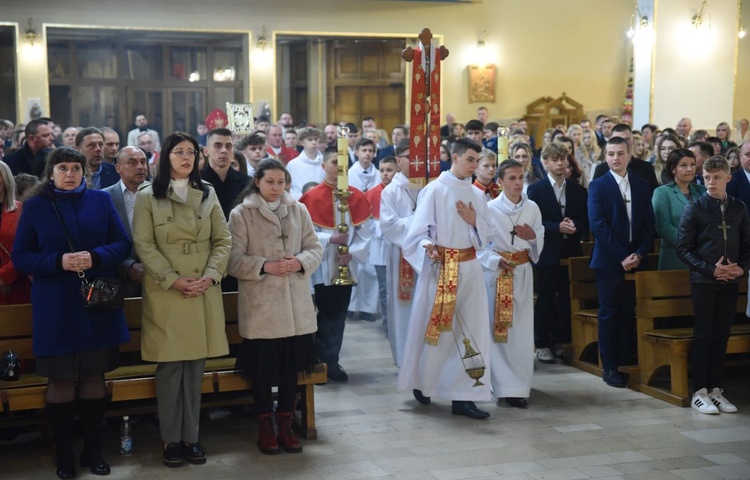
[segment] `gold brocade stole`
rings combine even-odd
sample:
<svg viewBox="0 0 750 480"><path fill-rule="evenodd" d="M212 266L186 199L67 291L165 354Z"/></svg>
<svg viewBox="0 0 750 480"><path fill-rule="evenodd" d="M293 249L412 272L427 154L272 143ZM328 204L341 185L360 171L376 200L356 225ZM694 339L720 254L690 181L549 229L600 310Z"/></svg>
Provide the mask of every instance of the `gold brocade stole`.
<svg viewBox="0 0 750 480"><path fill-rule="evenodd" d="M513 316L513 293L514 277L513 270L500 272L498 276L496 286L496 298L493 328L493 341L499 343L507 343L508 329L512 326ZM504 258L514 267L529 262L529 256L528 249L516 252L497 252Z"/></svg>
<svg viewBox="0 0 750 480"><path fill-rule="evenodd" d="M415 272L409 263L404 259L402 254L400 254L399 265L399 273L398 296L400 301L408 302L412 300L413 293L415 282Z"/></svg>
<svg viewBox="0 0 750 480"><path fill-rule="evenodd" d="M425 342L430 345L436 346L441 332L452 330L452 322L455 310L459 263L476 259L476 250L472 247L461 249L454 249L436 246L439 257L437 261L443 264L440 270L435 298L425 336Z"/></svg>

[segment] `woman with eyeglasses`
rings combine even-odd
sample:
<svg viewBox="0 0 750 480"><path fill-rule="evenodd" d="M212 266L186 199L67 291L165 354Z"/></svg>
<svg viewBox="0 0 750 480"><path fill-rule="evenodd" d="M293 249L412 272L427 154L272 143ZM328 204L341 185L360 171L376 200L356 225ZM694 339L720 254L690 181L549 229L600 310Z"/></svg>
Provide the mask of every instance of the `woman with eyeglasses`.
<svg viewBox="0 0 750 480"><path fill-rule="evenodd" d="M206 454L199 441L199 424L202 381L207 358L227 355L228 347L220 282L226 271L231 242L229 230L216 194L209 183L201 181L198 166L199 145L195 139L185 133L174 133L163 141L157 172L152 184L142 187L136 196L132 230L136 250L145 268L143 288L141 353L143 360L158 363L155 377L158 413L163 444L163 463L169 467L179 467L187 459L191 464L206 464Z"/></svg>
<svg viewBox="0 0 750 480"><path fill-rule="evenodd" d="M667 171L667 159L672 151L682 148L682 144L679 138L672 134L665 134L658 140L656 148L654 152L655 161L654 162L654 169L659 186L668 184L671 180Z"/></svg>

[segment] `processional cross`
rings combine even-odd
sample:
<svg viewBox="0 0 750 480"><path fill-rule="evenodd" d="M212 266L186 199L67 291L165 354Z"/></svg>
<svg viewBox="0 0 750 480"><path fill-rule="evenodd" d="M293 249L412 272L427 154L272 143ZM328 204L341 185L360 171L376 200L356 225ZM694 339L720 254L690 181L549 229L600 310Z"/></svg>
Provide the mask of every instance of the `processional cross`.
<svg viewBox="0 0 750 480"><path fill-rule="evenodd" d="M437 178L440 172L439 164L440 120L440 101L441 61L447 58L449 51L445 46L436 47L431 43L433 36L429 28L424 28L418 36L420 43L417 49L408 47L402 51L402 58L408 62L413 62L411 102L409 114L410 118L410 140L409 155L411 159L409 170L410 182L423 186L432 179ZM419 171L422 166L424 171Z"/></svg>

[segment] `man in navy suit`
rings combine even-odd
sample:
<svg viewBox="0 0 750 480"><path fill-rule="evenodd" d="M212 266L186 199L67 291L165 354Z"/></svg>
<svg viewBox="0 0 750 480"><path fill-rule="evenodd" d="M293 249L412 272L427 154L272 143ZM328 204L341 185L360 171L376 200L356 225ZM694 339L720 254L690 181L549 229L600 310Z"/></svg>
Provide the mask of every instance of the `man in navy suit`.
<svg viewBox="0 0 750 480"><path fill-rule="evenodd" d="M587 190L574 181L566 181L565 172L567 166L568 147L560 142L552 142L543 148L542 157L547 174L543 179L528 186L528 198L537 204L541 212L544 229L544 246L538 262L534 265L537 277L537 299L534 311L534 339L537 359L546 363L554 363L554 356L550 348L554 342L566 343L571 341L570 318L570 303L568 269L560 264L561 259L582 255L580 240L588 236Z"/></svg>
<svg viewBox="0 0 750 480"><path fill-rule="evenodd" d="M740 148L740 159L741 169L733 173L730 181L727 186L727 193L731 196L740 200L744 203L750 211L750 142L744 142Z"/></svg>
<svg viewBox="0 0 750 480"><path fill-rule="evenodd" d="M596 272L599 301L598 324L598 343L603 372L603 379L608 385L622 388L627 383L617 370L619 366L627 364L630 358L630 348L633 326L635 300L632 284L625 283L624 274L636 269L649 252L653 242L655 222L648 182L627 171L631 154L630 143L622 137L612 137L606 143L604 155L610 171L589 184L588 208L589 222L595 242L590 265Z"/></svg>
<svg viewBox="0 0 750 480"><path fill-rule="evenodd" d="M88 188L100 190L115 184L121 179L113 165L103 161L104 141L104 137L100 130L94 127L88 127L79 131L75 140L76 149L80 151L86 158L86 180Z"/></svg>
<svg viewBox="0 0 750 480"><path fill-rule="evenodd" d="M393 128L392 133L392 144L384 148L378 150L378 153L375 162L376 166L381 159L390 156L395 156L395 148L403 138L408 138L409 134L409 127L405 125L398 125Z"/></svg>
<svg viewBox="0 0 750 480"><path fill-rule="evenodd" d="M650 163L631 155L631 157L627 166L628 172L647 181L650 188L649 198L655 189L659 187L654 168ZM611 137L620 137L628 141L631 153L633 148L633 141L632 130L629 125L623 123L614 126L611 130ZM594 173L594 179L598 178L604 175L609 171L609 165L605 162L597 166Z"/></svg>

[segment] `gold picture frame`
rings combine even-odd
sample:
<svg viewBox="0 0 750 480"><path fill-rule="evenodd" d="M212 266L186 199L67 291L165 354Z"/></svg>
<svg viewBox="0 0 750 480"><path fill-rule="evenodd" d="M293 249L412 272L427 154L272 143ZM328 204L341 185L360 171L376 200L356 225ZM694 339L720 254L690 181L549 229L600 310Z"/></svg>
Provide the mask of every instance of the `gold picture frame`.
<svg viewBox="0 0 750 480"><path fill-rule="evenodd" d="M491 102L495 102L496 80L496 65L492 64L482 66L474 65L468 65L468 91L469 103Z"/></svg>
<svg viewBox="0 0 750 480"><path fill-rule="evenodd" d="M226 108L228 119L228 127L235 135L244 135L252 133L254 126L254 120L252 104L243 104L226 102Z"/></svg>

